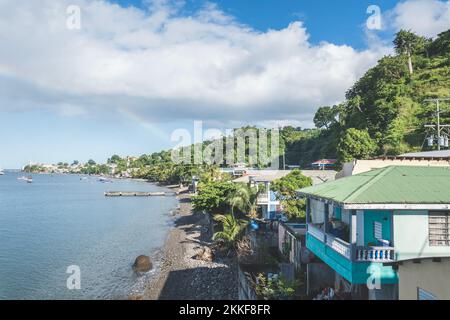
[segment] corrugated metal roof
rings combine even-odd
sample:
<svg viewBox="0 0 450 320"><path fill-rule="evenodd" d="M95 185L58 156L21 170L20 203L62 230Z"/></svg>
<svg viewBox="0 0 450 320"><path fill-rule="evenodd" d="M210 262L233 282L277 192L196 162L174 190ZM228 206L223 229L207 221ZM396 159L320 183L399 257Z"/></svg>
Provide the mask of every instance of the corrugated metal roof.
<svg viewBox="0 0 450 320"><path fill-rule="evenodd" d="M336 177L337 172L333 170L300 170L303 175L311 178L314 186L315 185L320 184L328 181L332 181L335 180L335 175Z"/></svg>
<svg viewBox="0 0 450 320"><path fill-rule="evenodd" d="M388 167L377 169L367 172L306 188L299 190L299 194L309 195L331 200L337 202L347 204L450 204L450 167L392 166Z"/></svg>
<svg viewBox="0 0 450 320"><path fill-rule="evenodd" d="M326 164L336 164L337 162L337 160L335 159L321 159L319 160L318 160L312 163L313 165Z"/></svg>
<svg viewBox="0 0 450 320"><path fill-rule="evenodd" d="M450 157L450 150L441 150L439 151L431 151L423 152L409 153L403 154L397 157L416 158L446 158Z"/></svg>
<svg viewBox="0 0 450 320"><path fill-rule="evenodd" d="M293 171L290 170L247 170L246 175L243 176L233 180L233 182L242 183L249 183L251 177L254 181L261 182L268 181L268 182L279 179L287 175L291 172Z"/></svg>

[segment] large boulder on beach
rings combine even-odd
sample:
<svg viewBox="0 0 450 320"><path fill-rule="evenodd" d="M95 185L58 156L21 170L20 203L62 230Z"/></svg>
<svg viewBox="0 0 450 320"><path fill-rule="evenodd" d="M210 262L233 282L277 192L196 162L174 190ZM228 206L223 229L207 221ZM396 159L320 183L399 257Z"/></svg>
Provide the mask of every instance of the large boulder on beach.
<svg viewBox="0 0 450 320"><path fill-rule="evenodd" d="M138 272L146 272L152 269L153 265L149 257L144 255L141 255L136 258L134 263L133 265L133 269Z"/></svg>

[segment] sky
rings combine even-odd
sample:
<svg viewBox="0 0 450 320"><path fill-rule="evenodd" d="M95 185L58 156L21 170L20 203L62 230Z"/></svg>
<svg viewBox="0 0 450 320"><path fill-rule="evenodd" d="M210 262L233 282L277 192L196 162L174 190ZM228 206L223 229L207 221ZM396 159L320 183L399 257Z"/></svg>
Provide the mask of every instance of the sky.
<svg viewBox="0 0 450 320"><path fill-rule="evenodd" d="M0 168L18 168L29 162L49 163L95 160L103 163L111 154L136 155L168 149L177 144L170 138L175 129L193 130L193 121L202 121L204 129L215 128L222 130L248 124L271 127L282 125L311 127L314 113L318 107L341 102L351 85L383 56L392 53L392 38L399 29L409 29L424 36L433 37L450 27L450 2L443 0L341 0L216 0L112 0L108 1L86 0L0 0Z"/></svg>

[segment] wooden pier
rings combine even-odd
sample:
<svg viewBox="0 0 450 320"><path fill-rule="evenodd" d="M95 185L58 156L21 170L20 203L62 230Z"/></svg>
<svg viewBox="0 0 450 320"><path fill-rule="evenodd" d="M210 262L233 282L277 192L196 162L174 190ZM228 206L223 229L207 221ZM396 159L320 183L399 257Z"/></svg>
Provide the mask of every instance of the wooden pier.
<svg viewBox="0 0 450 320"><path fill-rule="evenodd" d="M131 191L108 191L103 194L107 197L153 197L160 196L158 197L167 196L174 196L177 194L174 192L151 192Z"/></svg>

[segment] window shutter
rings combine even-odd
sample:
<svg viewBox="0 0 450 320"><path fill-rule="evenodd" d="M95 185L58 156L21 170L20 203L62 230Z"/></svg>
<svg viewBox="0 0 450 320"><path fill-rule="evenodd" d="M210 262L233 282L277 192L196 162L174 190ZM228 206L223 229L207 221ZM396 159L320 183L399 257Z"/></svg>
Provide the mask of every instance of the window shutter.
<svg viewBox="0 0 450 320"><path fill-rule="evenodd" d="M378 240L382 240L383 239L382 232L382 224L379 222L374 222L374 238Z"/></svg>
<svg viewBox="0 0 450 320"><path fill-rule="evenodd" d="M450 226L449 212L430 211L429 216L429 246L449 246L450 244L449 230Z"/></svg>

